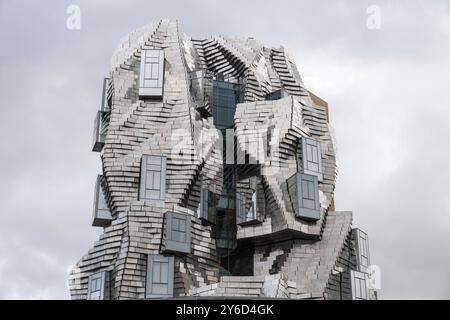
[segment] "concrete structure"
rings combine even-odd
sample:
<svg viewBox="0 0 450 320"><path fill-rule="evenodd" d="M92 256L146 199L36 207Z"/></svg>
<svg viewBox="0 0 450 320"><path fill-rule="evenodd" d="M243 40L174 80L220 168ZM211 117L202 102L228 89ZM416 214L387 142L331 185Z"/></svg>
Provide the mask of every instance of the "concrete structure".
<svg viewBox="0 0 450 320"><path fill-rule="evenodd" d="M163 20L134 31L122 39L112 58L109 78L105 79L102 104L95 122L93 151L100 152L104 171L96 182L93 226L103 227L103 234L72 271L69 280L72 299L138 299L183 296L209 296L276 297L300 299L365 299L374 297L374 292L366 288L367 269L370 265L367 234L352 228L352 212L334 212L334 191L337 173L335 150L329 124L327 103L306 90L296 66L284 49L266 47L254 39L219 36L205 39L189 39L181 31L178 22Z"/></svg>

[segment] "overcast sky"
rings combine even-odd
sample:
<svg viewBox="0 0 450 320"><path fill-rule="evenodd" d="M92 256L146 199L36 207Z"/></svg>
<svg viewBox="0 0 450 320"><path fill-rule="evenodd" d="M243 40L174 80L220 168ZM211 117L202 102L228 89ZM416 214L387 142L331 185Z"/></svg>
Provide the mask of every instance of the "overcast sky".
<svg viewBox="0 0 450 320"><path fill-rule="evenodd" d="M450 298L450 144L450 104L448 98L450 78L450 6L447 1L262 1L182 1L34 1L0 0L0 299L13 298L68 299L67 271L92 245L101 231L90 226L95 178L101 169L99 155L90 151L94 116L100 107L102 80L107 74L111 55L121 37L136 28L164 17L179 19L184 32L191 36L205 36L217 34L252 36L270 46L284 46L297 64L307 87L330 103L331 121L335 129L340 167L336 195L337 209L354 211L354 225L369 233L372 262L380 266L382 274L380 297L385 299ZM69 30L66 26L66 7L75 3L81 8L81 30ZM367 29L368 5L377 5L380 10L380 29Z"/></svg>

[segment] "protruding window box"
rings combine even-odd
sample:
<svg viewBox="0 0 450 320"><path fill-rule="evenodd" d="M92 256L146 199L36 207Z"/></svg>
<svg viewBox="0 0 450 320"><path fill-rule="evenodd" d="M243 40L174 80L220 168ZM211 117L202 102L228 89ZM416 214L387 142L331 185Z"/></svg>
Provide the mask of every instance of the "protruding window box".
<svg viewBox="0 0 450 320"><path fill-rule="evenodd" d="M160 49L144 49L141 53L140 75L139 82L139 98L161 98L163 95L164 73L164 50Z"/></svg>
<svg viewBox="0 0 450 320"><path fill-rule="evenodd" d="M297 217L304 220L315 221L320 219L320 207L318 183L318 177L301 173L296 173L287 180L288 191L293 208Z"/></svg>
<svg viewBox="0 0 450 320"><path fill-rule="evenodd" d="M302 137L301 139L302 155L302 168L299 172L315 176L317 176L319 181L323 181L321 149L320 142L316 140L310 138Z"/></svg>
<svg viewBox="0 0 450 320"><path fill-rule="evenodd" d="M173 297L174 279L174 256L156 255L148 255L147 264L147 274L146 287L145 298L169 298Z"/></svg>
<svg viewBox="0 0 450 320"><path fill-rule="evenodd" d="M92 151L97 152L101 152L103 148L105 143L106 137L107 128L110 116L110 113L106 111L98 111L95 120L94 124L93 141L93 146Z"/></svg>
<svg viewBox="0 0 450 320"><path fill-rule="evenodd" d="M286 97L289 96L288 92L284 89L280 89L275 91L274 91L269 94L266 96L266 100L269 101L278 100Z"/></svg>
<svg viewBox="0 0 450 320"><path fill-rule="evenodd" d="M199 213L199 217L204 223L209 224L215 224L216 222L216 195L211 191L207 189L201 189L200 198Z"/></svg>
<svg viewBox="0 0 450 320"><path fill-rule="evenodd" d="M234 128L234 117L237 105L239 103L243 102L244 96L244 86L240 83L236 83L225 81L217 80L213 80L212 99L212 112L214 121L214 125L219 129Z"/></svg>
<svg viewBox="0 0 450 320"><path fill-rule="evenodd" d="M104 78L103 84L102 103L101 107L101 111L109 112L111 110L112 104L113 88L112 83L110 78Z"/></svg>
<svg viewBox="0 0 450 320"><path fill-rule="evenodd" d="M208 117L212 116L212 108L213 86L213 76L204 70L200 70L189 73L190 81L190 89L193 101L196 105L195 107L203 116Z"/></svg>
<svg viewBox="0 0 450 320"><path fill-rule="evenodd" d="M370 265L369 243L369 239L367 234L361 230L356 228L352 230L352 239L354 242L355 251L356 258L357 270L361 272L366 272Z"/></svg>
<svg viewBox="0 0 450 320"><path fill-rule="evenodd" d="M140 181L139 200L158 200L163 201L165 198L166 176L166 157L162 156L150 155L142 155L141 170Z"/></svg>
<svg viewBox="0 0 450 320"><path fill-rule="evenodd" d="M352 299L355 300L368 300L369 298L369 292L367 284L368 276L366 273L361 272L353 270L351 270L350 273L351 280L352 294Z"/></svg>
<svg viewBox="0 0 450 320"><path fill-rule="evenodd" d="M104 190L104 177L98 174L95 186L94 205L92 226L99 227L105 227L110 224L112 220L112 216L109 208L106 201Z"/></svg>
<svg viewBox="0 0 450 320"><path fill-rule="evenodd" d="M88 289L87 300L110 300L110 276L108 271L98 272L93 274L89 277L88 284Z"/></svg>
<svg viewBox="0 0 450 320"><path fill-rule="evenodd" d="M164 252L168 252L185 254L189 254L191 251L191 216L186 214L182 214L173 212L167 212L165 215L165 223L164 246L163 248Z"/></svg>

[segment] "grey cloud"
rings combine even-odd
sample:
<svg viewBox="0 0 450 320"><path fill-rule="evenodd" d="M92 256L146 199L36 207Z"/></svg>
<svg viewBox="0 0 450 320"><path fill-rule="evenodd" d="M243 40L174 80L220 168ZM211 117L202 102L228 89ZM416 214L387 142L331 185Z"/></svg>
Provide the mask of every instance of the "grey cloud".
<svg viewBox="0 0 450 320"><path fill-rule="evenodd" d="M135 28L163 17L179 19L184 32L192 36L219 34L252 36L269 45L284 45L297 63L307 86L330 103L331 120L337 135L340 164L336 200L339 209L355 211L355 225L369 231L373 262L380 265L383 274L381 298L450 298L448 270L450 266L449 252L450 198L447 191L450 174L448 167L449 105L446 95L450 66L449 60L450 8L446 1L330 1L268 1L237 1L218 4L210 1L165 1L140 1L77 1L82 13L82 29L71 32L65 28L66 8L73 1L0 1L0 54L3 62L0 66L0 153L0 213L0 298L67 298L66 271L96 239L99 231L89 227L95 175L101 170L98 155L90 152L91 132L94 115L100 103L101 78L107 73L111 55L120 37ZM366 9L369 4L380 5L383 28L375 32L366 28Z"/></svg>

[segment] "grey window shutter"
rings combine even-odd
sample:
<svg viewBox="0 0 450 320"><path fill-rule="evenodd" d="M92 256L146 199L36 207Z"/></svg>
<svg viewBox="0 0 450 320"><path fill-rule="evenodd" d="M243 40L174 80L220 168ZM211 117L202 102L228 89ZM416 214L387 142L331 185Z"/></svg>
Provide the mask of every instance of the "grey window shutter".
<svg viewBox="0 0 450 320"><path fill-rule="evenodd" d="M302 218L316 220L320 219L320 204L319 200L318 177L306 174L297 173L297 196L299 203L298 208L298 216Z"/></svg>
<svg viewBox="0 0 450 320"><path fill-rule="evenodd" d="M312 139L302 137L302 149L303 169L303 173L317 176L322 181L322 163L320 142Z"/></svg>
<svg viewBox="0 0 450 320"><path fill-rule="evenodd" d="M273 91L267 95L265 100L271 101L274 100L278 100L288 96L289 95L285 89L279 89L275 91Z"/></svg>
<svg viewBox="0 0 450 320"><path fill-rule="evenodd" d="M355 244L357 263L357 269L362 272L366 272L370 264L369 241L367 233L366 233L359 229L353 229L352 231Z"/></svg>
<svg viewBox="0 0 450 320"><path fill-rule="evenodd" d="M143 155L141 165L141 172L140 195L140 199L155 200L165 200L166 170L166 158L161 156Z"/></svg>
<svg viewBox="0 0 450 320"><path fill-rule="evenodd" d="M111 79L109 78L104 78L103 85L102 100L101 111L110 111L111 107L112 92Z"/></svg>
<svg viewBox="0 0 450 320"><path fill-rule="evenodd" d="M359 271L351 270L350 273L351 279L352 295L352 299L355 300L367 300L369 294L367 284L367 274Z"/></svg>
<svg viewBox="0 0 450 320"><path fill-rule="evenodd" d="M141 52L140 74L139 91L139 97L162 97L163 93L164 71L164 51L160 49L146 49Z"/></svg>
<svg viewBox="0 0 450 320"><path fill-rule="evenodd" d="M87 299L90 300L101 300L105 299L106 276L106 272L97 272L90 276L88 282L88 292Z"/></svg>
<svg viewBox="0 0 450 320"><path fill-rule="evenodd" d="M239 224L243 223L246 221L245 204L245 195L242 193L237 192L236 195L236 223Z"/></svg>
<svg viewBox="0 0 450 320"><path fill-rule="evenodd" d="M104 227L108 225L112 220L112 216L109 208L105 198L104 190L103 186L104 182L104 177L98 174L95 186L93 218L92 226Z"/></svg>
<svg viewBox="0 0 450 320"><path fill-rule="evenodd" d="M146 294L146 298L169 297L173 297L174 271L174 256L152 255L148 255L147 266L147 277Z"/></svg>
<svg viewBox="0 0 450 320"><path fill-rule="evenodd" d="M250 212L249 216L250 220L256 220L257 216L256 218L257 201L257 193L255 190L252 195L251 202Z"/></svg>
<svg viewBox="0 0 450 320"><path fill-rule="evenodd" d="M172 212L167 212L165 215L165 233L165 250L170 252L191 253L191 216L189 215Z"/></svg>

